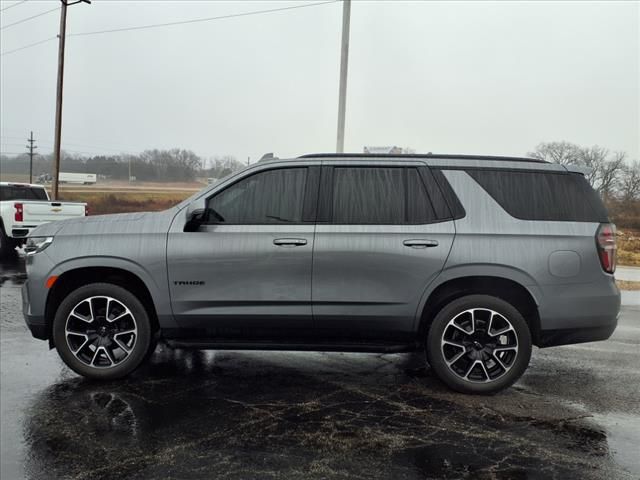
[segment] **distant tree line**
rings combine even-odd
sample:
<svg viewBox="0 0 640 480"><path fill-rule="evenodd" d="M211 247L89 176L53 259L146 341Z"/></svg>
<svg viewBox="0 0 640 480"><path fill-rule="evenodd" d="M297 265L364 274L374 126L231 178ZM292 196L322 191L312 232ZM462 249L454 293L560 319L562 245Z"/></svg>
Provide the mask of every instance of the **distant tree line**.
<svg viewBox="0 0 640 480"><path fill-rule="evenodd" d="M129 173L139 181L171 182L176 181L192 181L199 177L212 177L219 178L243 167L234 157L226 156L204 160L193 152L185 149L174 148L169 150L162 150L158 149L148 150L136 155L130 154L86 156L62 152L61 157L61 171L77 173L95 173L101 178L124 180L129 179ZM8 174L24 174L29 172L29 156L25 154L14 156L0 155L0 172ZM44 173L52 173L53 154L35 155L33 163L33 173L35 178Z"/></svg>
<svg viewBox="0 0 640 480"><path fill-rule="evenodd" d="M612 152L600 146L584 147L565 141L540 143L528 156L565 165L585 166L588 170L585 175L594 189L599 193L605 202L613 221L620 227L640 229L640 163L636 160L628 163L625 152Z"/></svg>

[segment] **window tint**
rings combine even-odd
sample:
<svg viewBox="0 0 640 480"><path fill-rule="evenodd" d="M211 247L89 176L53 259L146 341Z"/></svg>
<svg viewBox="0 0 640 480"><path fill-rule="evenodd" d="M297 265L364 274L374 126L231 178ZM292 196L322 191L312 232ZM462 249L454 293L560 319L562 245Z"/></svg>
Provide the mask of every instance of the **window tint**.
<svg viewBox="0 0 640 480"><path fill-rule="evenodd" d="M413 168L406 169L407 181L407 217L408 223L413 223L422 224L436 221L436 214L425 188L424 184L417 169Z"/></svg>
<svg viewBox="0 0 640 480"><path fill-rule="evenodd" d="M44 188L7 185L5 186L0 186L0 201L23 200L47 200L46 192Z"/></svg>
<svg viewBox="0 0 640 480"><path fill-rule="evenodd" d="M208 203L208 219L214 223L237 224L260 224L301 223L302 217L307 168L291 168L287 169L279 169L258 173L240 181L211 198ZM217 216L212 210L216 212L222 219Z"/></svg>
<svg viewBox="0 0 640 480"><path fill-rule="evenodd" d="M418 171L414 168L382 167L335 167L333 171L333 186L332 201L333 223L340 224L392 224L427 223L437 220Z"/></svg>
<svg viewBox="0 0 640 480"><path fill-rule="evenodd" d="M582 174L508 171L494 170L469 170L468 173L511 215L517 218L527 220L570 221L589 222L606 222L608 217L605 207L595 191L590 186Z"/></svg>
<svg viewBox="0 0 640 480"><path fill-rule="evenodd" d="M430 171L432 172L434 181L439 185L441 194L445 197L441 200L434 201L434 206L440 218L448 218L459 219L464 217L466 213L463 207L453 189L440 169L434 169ZM427 187L429 192L437 190L438 189L430 186L429 177L425 176ZM446 212L446 217L440 216L444 212ZM432 195L432 201L434 198ZM442 204L444 201L444 207Z"/></svg>

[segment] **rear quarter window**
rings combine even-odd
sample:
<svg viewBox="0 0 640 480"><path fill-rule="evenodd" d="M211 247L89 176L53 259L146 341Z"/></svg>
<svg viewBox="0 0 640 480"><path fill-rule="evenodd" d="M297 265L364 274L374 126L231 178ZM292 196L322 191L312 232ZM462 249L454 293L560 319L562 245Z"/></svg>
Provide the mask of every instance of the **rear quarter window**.
<svg viewBox="0 0 640 480"><path fill-rule="evenodd" d="M495 200L513 217L524 220L594 222L608 222L608 215L603 203L582 174L573 173L516 171L502 170L467 170L468 174Z"/></svg>

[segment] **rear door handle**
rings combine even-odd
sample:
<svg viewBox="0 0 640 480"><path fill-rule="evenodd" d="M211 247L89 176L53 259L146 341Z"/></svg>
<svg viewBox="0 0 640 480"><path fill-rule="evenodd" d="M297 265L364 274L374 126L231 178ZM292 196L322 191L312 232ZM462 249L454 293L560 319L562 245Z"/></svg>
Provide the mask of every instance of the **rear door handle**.
<svg viewBox="0 0 640 480"><path fill-rule="evenodd" d="M434 240L420 239L409 239L402 242L406 246L414 248L420 248L435 247L439 245L438 241Z"/></svg>
<svg viewBox="0 0 640 480"><path fill-rule="evenodd" d="M307 244L307 240L302 238L279 238L273 240L274 245L281 246L302 246Z"/></svg>

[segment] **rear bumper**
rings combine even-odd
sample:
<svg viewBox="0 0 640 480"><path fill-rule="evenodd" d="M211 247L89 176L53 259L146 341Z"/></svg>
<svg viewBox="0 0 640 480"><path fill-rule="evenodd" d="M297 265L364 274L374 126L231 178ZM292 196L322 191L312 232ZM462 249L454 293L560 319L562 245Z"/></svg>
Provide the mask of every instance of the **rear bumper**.
<svg viewBox="0 0 640 480"><path fill-rule="evenodd" d="M542 288L541 302L539 306L540 328L535 339L535 344L540 347L544 347L607 340L615 330L620 309L620 293L615 284L613 277L606 277L597 283L551 286Z"/></svg>
<svg viewBox="0 0 640 480"><path fill-rule="evenodd" d="M546 330L540 332L537 344L539 348L597 341L602 341L608 339L613 333L617 325L617 318L613 323L599 327L595 327L570 329Z"/></svg>

